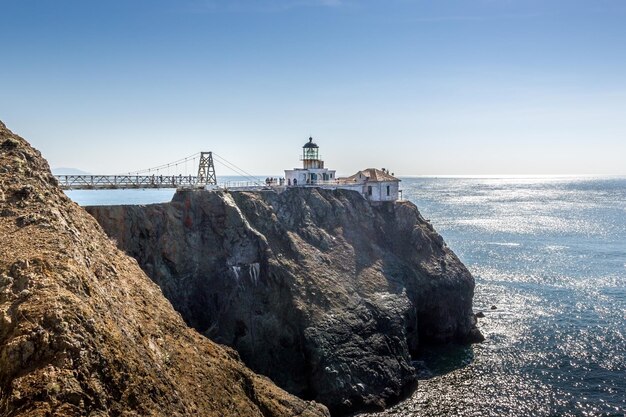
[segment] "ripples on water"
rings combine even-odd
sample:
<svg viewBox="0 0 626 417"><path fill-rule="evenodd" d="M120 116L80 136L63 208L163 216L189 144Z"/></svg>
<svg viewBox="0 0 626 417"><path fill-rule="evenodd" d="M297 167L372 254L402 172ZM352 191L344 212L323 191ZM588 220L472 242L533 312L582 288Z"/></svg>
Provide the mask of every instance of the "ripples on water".
<svg viewBox="0 0 626 417"><path fill-rule="evenodd" d="M420 370L420 385L411 398L376 416L566 416L626 415L626 179L606 178L516 178L494 179L436 178L405 178L402 183L405 197L415 203L470 269L476 278L475 310L484 311L486 316L478 322L487 339L484 343L467 347L449 347L443 352L426 351L417 363Z"/></svg>

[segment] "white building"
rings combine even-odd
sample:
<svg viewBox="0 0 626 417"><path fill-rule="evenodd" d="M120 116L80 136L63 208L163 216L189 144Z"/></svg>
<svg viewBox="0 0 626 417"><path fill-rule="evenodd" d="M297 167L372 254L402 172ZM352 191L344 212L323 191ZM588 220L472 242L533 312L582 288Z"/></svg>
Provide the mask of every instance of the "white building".
<svg viewBox="0 0 626 417"><path fill-rule="evenodd" d="M330 170L324 167L324 161L320 159L319 146L313 142L312 137L303 147L303 152L301 158L304 167L285 171L285 186L315 186L323 188L340 189L346 189L359 192L369 201L377 202L398 200L400 180L389 173L387 169L368 168L346 178L336 178L335 170Z"/></svg>
<svg viewBox="0 0 626 417"><path fill-rule="evenodd" d="M299 185L320 185L332 183L336 182L335 170L330 170L324 167L324 161L320 159L319 150L318 145L314 143L311 136L308 141L303 147L303 152L301 158L303 164L303 168L295 168L291 170L285 170L285 175L286 185L290 186Z"/></svg>
<svg viewBox="0 0 626 417"><path fill-rule="evenodd" d="M368 168L346 178L338 178L338 188L357 189L367 199L371 201L394 201L398 200L399 194L399 186L400 180L392 175L385 169Z"/></svg>

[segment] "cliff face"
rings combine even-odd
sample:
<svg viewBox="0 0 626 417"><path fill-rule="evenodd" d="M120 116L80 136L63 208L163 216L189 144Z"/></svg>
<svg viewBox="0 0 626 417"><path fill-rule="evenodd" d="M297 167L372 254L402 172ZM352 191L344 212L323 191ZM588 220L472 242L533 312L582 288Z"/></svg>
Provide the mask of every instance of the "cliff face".
<svg viewBox="0 0 626 417"><path fill-rule="evenodd" d="M90 215L67 198L58 188L45 160L22 139L10 132L0 122L0 415L65 416L190 416L327 416L328 411L320 405L299 400L247 369L232 350L215 344L188 327L155 285L132 259L116 248Z"/></svg>
<svg viewBox="0 0 626 417"><path fill-rule="evenodd" d="M280 386L297 395L324 403L334 412L340 413L360 407L381 407L390 399L396 397L416 379L410 357L422 343L465 342L480 339L472 312L473 277L411 203L401 202L372 206L357 193L349 191L293 188L279 194L272 192L236 192L178 191L171 203L143 206L88 207L89 211L123 250L135 258L189 324L213 339L235 348L252 369L270 377Z"/></svg>

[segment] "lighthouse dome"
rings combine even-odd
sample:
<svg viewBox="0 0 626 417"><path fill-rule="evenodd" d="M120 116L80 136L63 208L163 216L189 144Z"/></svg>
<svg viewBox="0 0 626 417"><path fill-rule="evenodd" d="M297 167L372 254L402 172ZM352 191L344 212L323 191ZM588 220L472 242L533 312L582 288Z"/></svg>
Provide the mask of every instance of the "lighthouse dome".
<svg viewBox="0 0 626 417"><path fill-rule="evenodd" d="M313 139L314 138L310 137L308 142L302 147L305 148L319 148L319 147L315 142L314 144Z"/></svg>

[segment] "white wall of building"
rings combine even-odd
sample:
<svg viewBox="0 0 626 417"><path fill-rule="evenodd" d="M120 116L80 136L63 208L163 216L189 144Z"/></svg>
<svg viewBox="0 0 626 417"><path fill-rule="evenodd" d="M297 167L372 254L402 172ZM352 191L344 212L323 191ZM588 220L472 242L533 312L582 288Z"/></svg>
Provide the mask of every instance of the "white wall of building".
<svg viewBox="0 0 626 417"><path fill-rule="evenodd" d="M332 182L336 180L335 170L330 170L325 168L321 169L309 169L297 168L292 170L285 170L285 178L287 184L291 183L293 186L295 178L297 181L297 185L307 185L307 179L313 177L313 175L317 178L315 182L319 183Z"/></svg>
<svg viewBox="0 0 626 417"><path fill-rule="evenodd" d="M363 185L361 184L339 184L335 187L338 189L348 190L352 191L356 191L360 194L363 194Z"/></svg>
<svg viewBox="0 0 626 417"><path fill-rule="evenodd" d="M363 193L365 198L371 201L394 201L398 199L399 191L399 183L396 181L388 181L372 182L368 181L364 183L363 189Z"/></svg>

